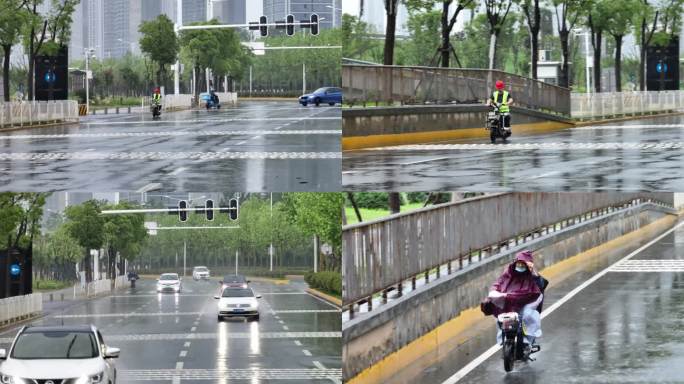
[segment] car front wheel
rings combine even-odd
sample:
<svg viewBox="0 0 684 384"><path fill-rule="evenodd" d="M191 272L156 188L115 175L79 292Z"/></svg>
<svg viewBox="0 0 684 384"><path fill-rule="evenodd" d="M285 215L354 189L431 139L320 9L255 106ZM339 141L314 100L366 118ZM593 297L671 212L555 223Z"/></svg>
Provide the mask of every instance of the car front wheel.
<svg viewBox="0 0 684 384"><path fill-rule="evenodd" d="M317 107L320 106L320 102L321 102L319 98L316 98L314 102Z"/></svg>
<svg viewBox="0 0 684 384"><path fill-rule="evenodd" d="M220 323L223 319L223 317L219 315L218 314L217 318Z"/></svg>

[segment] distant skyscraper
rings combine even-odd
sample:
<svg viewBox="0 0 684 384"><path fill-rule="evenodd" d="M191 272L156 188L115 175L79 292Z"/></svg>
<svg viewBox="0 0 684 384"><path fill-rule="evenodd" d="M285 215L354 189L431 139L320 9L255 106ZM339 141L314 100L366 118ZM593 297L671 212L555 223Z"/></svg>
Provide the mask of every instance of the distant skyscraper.
<svg viewBox="0 0 684 384"><path fill-rule="evenodd" d="M104 46L102 59L121 57L131 49L128 41L130 32L130 0L107 0L103 2L104 37L103 42Z"/></svg>
<svg viewBox="0 0 684 384"><path fill-rule="evenodd" d="M268 17L268 23L279 20L285 20L286 15L290 14L294 15L296 21L309 20L311 14L315 13L319 15L320 29L327 29L340 26L341 14L341 0L263 0L263 14ZM383 2L378 0L379 4Z"/></svg>
<svg viewBox="0 0 684 384"><path fill-rule="evenodd" d="M182 14L183 24L187 25L194 22L202 21L206 21L207 11L206 7L207 5L207 0L182 0Z"/></svg>
<svg viewBox="0 0 684 384"><path fill-rule="evenodd" d="M225 0L218 2L213 2L213 9L214 15L221 23L228 24L246 24L246 0Z"/></svg>
<svg viewBox="0 0 684 384"><path fill-rule="evenodd" d="M366 0L364 3L364 7L362 21L372 25L376 33L384 34L386 26L386 13L383 0ZM396 31L397 35L409 35L405 24L408 20L408 13L405 6L402 2L399 2L399 6L396 25L397 26Z"/></svg>
<svg viewBox="0 0 684 384"><path fill-rule="evenodd" d="M140 0L141 6L141 20L146 21L154 19L162 13L162 0Z"/></svg>

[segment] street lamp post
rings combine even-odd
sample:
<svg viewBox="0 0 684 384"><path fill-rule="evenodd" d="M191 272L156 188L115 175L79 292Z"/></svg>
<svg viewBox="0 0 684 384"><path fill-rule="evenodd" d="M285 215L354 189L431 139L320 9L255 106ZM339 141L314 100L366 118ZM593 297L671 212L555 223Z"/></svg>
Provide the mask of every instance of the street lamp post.
<svg viewBox="0 0 684 384"><path fill-rule="evenodd" d="M576 36L584 36L585 48L585 73L586 93L591 93L590 78L591 77L590 70L590 60L593 59L589 57L589 32L585 31L583 33L581 29L574 29L573 32Z"/></svg>
<svg viewBox="0 0 684 384"><path fill-rule="evenodd" d="M89 60L94 50L93 48L86 48L84 49L85 53L85 70L86 74L85 79L86 101L86 116L89 112Z"/></svg>
<svg viewBox="0 0 684 384"><path fill-rule="evenodd" d="M340 8L335 7L331 5L327 5L326 8L328 8L332 9L332 28L334 28L336 27L335 22L335 11L342 11L342 9ZM333 1L334 3L334 0Z"/></svg>

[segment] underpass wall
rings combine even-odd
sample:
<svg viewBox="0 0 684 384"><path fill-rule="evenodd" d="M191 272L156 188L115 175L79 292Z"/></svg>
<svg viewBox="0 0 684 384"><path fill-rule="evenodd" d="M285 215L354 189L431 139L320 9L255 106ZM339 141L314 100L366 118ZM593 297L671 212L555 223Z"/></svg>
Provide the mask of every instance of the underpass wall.
<svg viewBox="0 0 684 384"><path fill-rule="evenodd" d="M342 148L346 150L395 145L429 143L447 140L474 138L489 138L489 132L484 129L486 116L490 108L481 104L461 104L457 105L424 105L392 107L351 108L343 110L343 129ZM546 131L567 128L573 126L572 122L559 116L524 108L512 106L511 110L513 135L521 133Z"/></svg>
<svg viewBox="0 0 684 384"><path fill-rule="evenodd" d="M382 372L374 365L391 355L397 361L401 362L401 348L429 333L433 338L420 345L424 348L436 348L444 335L433 334L433 330L442 324L466 312L485 318L473 310L486 295L491 284L521 249L532 249L535 253L535 266L540 270L655 223L663 224L657 230L648 232L649 236L655 237L671 226L678 219L673 209L647 203L629 209L587 221L580 225L567 228L544 236L473 265L421 287L400 298L370 312L360 314L352 320L343 323L343 378L355 382L378 382L377 378L392 372ZM420 347L412 348L414 354L420 354Z"/></svg>

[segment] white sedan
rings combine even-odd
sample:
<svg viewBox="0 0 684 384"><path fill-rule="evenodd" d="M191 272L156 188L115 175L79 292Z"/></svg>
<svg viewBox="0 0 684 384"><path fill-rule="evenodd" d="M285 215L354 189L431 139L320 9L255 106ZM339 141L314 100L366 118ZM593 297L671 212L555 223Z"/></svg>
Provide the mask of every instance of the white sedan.
<svg viewBox="0 0 684 384"><path fill-rule="evenodd" d="M119 357L120 349L106 346L100 332L93 325L77 325L75 326L57 326L23 327L16 336L10 350L0 349L0 384L55 383L70 383L79 384L102 383L116 383L116 368L112 359Z"/></svg>
<svg viewBox="0 0 684 384"><path fill-rule="evenodd" d="M180 293L182 288L181 279L177 273L163 273L157 281L157 285L156 289L158 293L169 292L176 293Z"/></svg>
<svg viewBox="0 0 684 384"><path fill-rule="evenodd" d="M210 270L205 266L197 266L193 268L193 280L197 281L200 280L206 280L210 279Z"/></svg>
<svg viewBox="0 0 684 384"><path fill-rule="evenodd" d="M258 299L262 297L261 295L255 295L251 288L233 288L230 287L222 289L221 296L214 296L215 299L219 300L217 304L218 318L220 322L224 317L237 316L251 318L258 321L259 319L259 310Z"/></svg>

